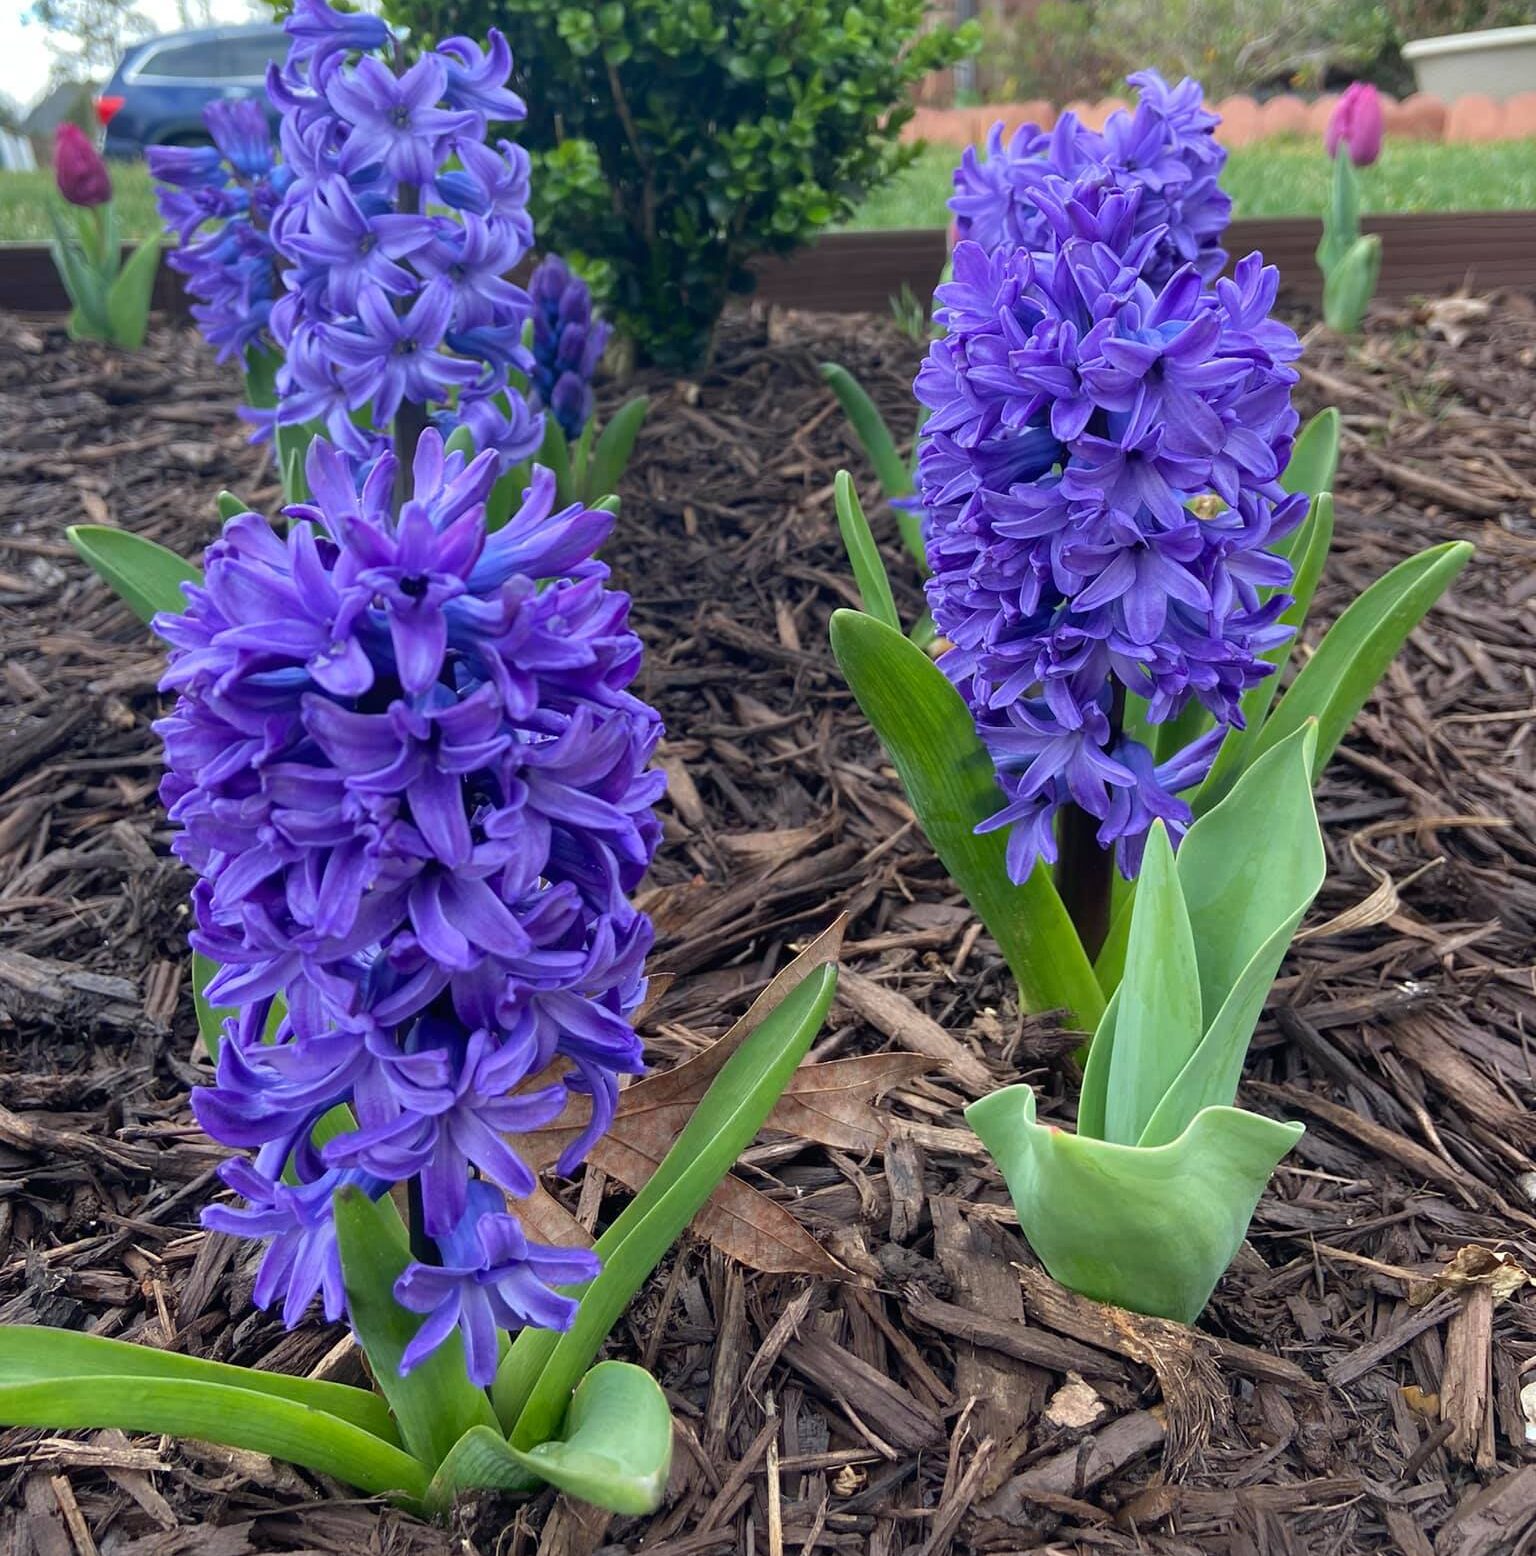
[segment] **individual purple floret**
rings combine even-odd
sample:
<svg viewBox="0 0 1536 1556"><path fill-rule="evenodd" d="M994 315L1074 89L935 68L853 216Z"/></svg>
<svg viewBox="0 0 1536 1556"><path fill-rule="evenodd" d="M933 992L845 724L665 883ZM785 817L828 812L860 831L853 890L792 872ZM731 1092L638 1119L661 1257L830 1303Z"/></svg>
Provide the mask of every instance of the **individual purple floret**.
<svg viewBox="0 0 1536 1556"><path fill-rule="evenodd" d="M1071 112L1063 114L1050 135L1028 123L1005 140L1001 122L990 131L985 158L968 147L954 176L955 192L949 202L960 238L977 242L987 250L1043 247L1049 240L1050 224L1035 197L1053 178L1096 178L1113 189L1142 191L1136 219L1137 234L1158 233L1145 273L1152 285L1160 285L1182 265L1193 262L1203 279L1215 279L1227 261L1219 242L1230 217L1231 202L1218 181L1227 156L1213 134L1220 117L1205 108L1199 84L1187 78L1172 88L1154 70L1143 70L1128 78L1140 97L1135 111L1116 110L1100 134L1087 129Z"/></svg>
<svg viewBox="0 0 1536 1556"><path fill-rule="evenodd" d="M363 461L378 457L398 416L405 427L469 428L478 448L494 448L503 472L534 454L543 439L542 417L523 400L513 374L529 375L534 359L521 342L532 308L527 292L505 279L531 245L527 153L507 140L486 146L488 122L523 118L524 104L505 85L513 62L504 38L493 30L485 49L465 38L450 38L406 65L394 36L379 18L334 12L321 0L304 0L286 26L293 40L287 62L269 73L268 93L282 113L281 143L290 185L273 223L277 249L288 263L270 323L285 360L277 378L279 424L321 421L329 438Z"/></svg>
<svg viewBox="0 0 1536 1556"><path fill-rule="evenodd" d="M245 1205L208 1211L210 1227L271 1240L256 1292L294 1324L317 1294L335 1318L344 1300L330 1205L334 1191L353 1185L373 1197L412 1181L422 1234L437 1241L441 1264L413 1263L400 1281L399 1300L429 1317L407 1359L412 1365L459 1326L474 1381L490 1382L499 1325L569 1323L572 1303L550 1290L596 1273L590 1255L528 1244L507 1202L534 1187L517 1137L560 1116L572 1092L590 1099L590 1122L560 1160L567 1171L612 1118L620 1077L644 1068L631 1018L643 995L651 924L628 900L658 845L657 714L630 692L642 651L627 623L628 601L591 555L614 523L608 512L554 508L554 478L540 469L507 525L488 535L484 506L499 465L493 449L468 462L429 428L419 438L408 496L395 511L395 459L384 454L359 483L353 464L322 439L312 443L306 472L314 502L289 507L286 535L250 512L228 520L182 613L155 620L171 651L163 687L178 700L161 724L168 769L161 792L178 832L173 849L195 872L193 946L221 965L208 997L240 1012L226 1023L214 1084L194 1093L194 1112L212 1137L253 1155L225 1171ZM339 1133L316 1133L316 1123L342 1106L352 1115Z"/></svg>
<svg viewBox="0 0 1536 1556"><path fill-rule="evenodd" d="M550 254L542 260L532 275L529 288L534 307L532 389L537 403L551 411L568 440L577 440L593 411L593 393L591 383L608 340L610 326L594 316L590 288L558 255Z"/></svg>
<svg viewBox="0 0 1536 1556"><path fill-rule="evenodd" d="M1270 317L1278 276L1252 254L1211 290L1192 264L1157 282L1166 234L1141 222L1142 188L1118 191L1089 169L1075 183L1047 178L1035 190L1044 229L1032 251L960 243L935 318L943 328L916 380L917 398L930 409L918 471L931 566L928 599L939 631L953 645L939 663L969 701L1008 802L984 827L1010 829L1007 863L1015 881L1057 854L1057 813L1069 801L1097 820L1100 846L1117 846L1121 870L1133 875L1154 817L1179 837L1191 816L1178 794L1203 778L1226 727L1241 727L1240 697L1271 669L1259 656L1286 639L1279 622L1292 569L1268 547L1301 521L1307 501L1279 487L1297 421L1289 399L1299 344L1292 330ZM1215 719L1217 727L1161 764L1123 728L1127 695L1145 700L1147 722L1163 725L1196 699Z"/></svg>
<svg viewBox="0 0 1536 1556"><path fill-rule="evenodd" d="M269 316L279 290L278 259L270 231L273 215L288 182L288 172L278 164L272 134L261 104L248 99L213 102L204 111L204 120L215 144L202 147L151 147L147 153L159 214L180 242L168 255L168 263L183 275L194 303L191 311L222 362L236 355L248 364L252 353L270 349Z"/></svg>

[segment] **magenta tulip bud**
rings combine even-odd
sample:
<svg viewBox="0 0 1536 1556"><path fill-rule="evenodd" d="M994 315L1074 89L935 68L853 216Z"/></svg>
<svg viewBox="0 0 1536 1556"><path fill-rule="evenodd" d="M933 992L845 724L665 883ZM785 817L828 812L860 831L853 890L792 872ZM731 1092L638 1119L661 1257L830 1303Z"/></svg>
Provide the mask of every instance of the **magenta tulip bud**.
<svg viewBox="0 0 1536 1556"><path fill-rule="evenodd" d="M1331 113L1325 133L1325 147L1329 157L1336 157L1342 144L1354 166L1361 167L1372 165L1379 156L1383 142L1384 118L1380 97L1374 85L1356 81L1346 89Z"/></svg>
<svg viewBox="0 0 1536 1556"><path fill-rule="evenodd" d="M112 187L110 177L103 159L82 129L73 123L60 124L56 132L54 166L58 188L66 200L75 205L85 207L101 206L112 199Z"/></svg>

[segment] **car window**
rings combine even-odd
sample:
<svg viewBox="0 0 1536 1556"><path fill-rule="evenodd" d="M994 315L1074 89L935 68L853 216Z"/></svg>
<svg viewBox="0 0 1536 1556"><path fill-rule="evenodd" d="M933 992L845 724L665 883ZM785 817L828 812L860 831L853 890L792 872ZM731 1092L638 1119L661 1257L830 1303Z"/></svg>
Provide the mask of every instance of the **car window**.
<svg viewBox="0 0 1536 1556"><path fill-rule="evenodd" d="M168 46L154 51L136 69L145 76L209 80L264 77L268 61L284 58L287 39L279 31L251 36Z"/></svg>

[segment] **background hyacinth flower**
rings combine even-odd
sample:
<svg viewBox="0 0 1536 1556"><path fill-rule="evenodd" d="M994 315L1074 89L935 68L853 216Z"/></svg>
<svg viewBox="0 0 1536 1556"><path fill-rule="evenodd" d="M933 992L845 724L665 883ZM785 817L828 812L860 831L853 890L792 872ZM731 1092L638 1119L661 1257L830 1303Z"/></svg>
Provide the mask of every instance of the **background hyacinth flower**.
<svg viewBox="0 0 1536 1556"><path fill-rule="evenodd" d="M284 360L276 375L277 421L281 428L316 422L332 442L363 461L378 457L390 437L405 448L429 420L446 433L463 425L478 449L492 448L503 474L536 452L543 436L543 419L521 393L534 360L521 341L532 307L526 291L504 279L531 246L526 153L508 141L486 145L489 124L522 119L525 105L505 84L513 63L504 39L493 32L485 49L466 38L450 38L406 65L399 43L381 19L336 13L319 0L302 0L285 26L293 40L287 61L269 72L268 93L282 112L280 136L288 185L272 221L274 242L286 263L270 326Z"/></svg>
<svg viewBox="0 0 1536 1556"><path fill-rule="evenodd" d="M529 287L534 306L532 344L534 359L530 384L539 404L551 412L569 441L578 439L592 414L593 398L591 383L608 340L609 326L594 316L590 289L559 255L547 255L534 270Z"/></svg>
<svg viewBox="0 0 1536 1556"><path fill-rule="evenodd" d="M983 157L973 146L965 151L955 173L955 192L949 201L959 235L989 250L1045 247L1051 223L1036 197L1056 179L1094 179L1120 192L1141 191L1135 220L1137 235L1156 234L1146 270L1149 281L1158 286L1183 264L1191 264L1208 281L1220 273L1227 258L1220 239L1230 217L1231 201L1218 182L1227 156L1213 134L1220 117L1205 108L1199 83L1188 78L1171 87L1155 70L1144 70L1127 78L1139 95L1135 110L1116 110L1100 134L1089 129L1071 112L1063 114L1049 135L1034 124L1024 124L1005 140L1001 122L992 128Z"/></svg>
<svg viewBox="0 0 1536 1556"><path fill-rule="evenodd" d="M1058 829L1074 812L1088 819L1098 849L1116 848L1123 874L1134 876L1150 825L1160 818L1177 839L1192 818L1179 794L1202 779L1226 728L1242 725L1241 697L1273 668L1259 656L1288 635L1278 624L1292 567L1270 548L1301 521L1307 501L1280 488L1297 423L1290 401L1297 336L1271 316L1278 276L1253 254L1210 290L1192 265L1159 282L1161 233L1140 224L1141 189L1115 190L1090 171L1071 184L1057 178L1036 191L1046 228L1039 248L992 251L962 242L936 316L946 333L932 344L915 391L931 412L918 468L930 559L929 606L950 647L939 663L970 704L1008 802L985 826L1009 829L1008 870L1016 882L1059 854ZM1198 702L1215 726L1155 760L1149 741L1127 722L1128 697L1144 706L1141 722L1155 732Z"/></svg>
<svg viewBox="0 0 1536 1556"><path fill-rule="evenodd" d="M278 258L270 231L273 217L290 175L278 162L273 138L263 106L249 98L210 103L203 114L213 145L151 147L147 154L159 215L179 240L167 262L181 273L193 301L192 312L206 339L217 349L220 362L238 357L248 369L273 346L268 326L272 305L280 290Z"/></svg>
<svg viewBox="0 0 1536 1556"><path fill-rule="evenodd" d="M210 1210L210 1226L269 1240L256 1294L296 1323L317 1294L335 1318L343 1293L331 1204L348 1185L375 1199L397 1183L410 1185L419 1255L399 1278L399 1301L431 1317L407 1358L413 1366L460 1327L473 1382L492 1381L496 1325L569 1322L574 1305L547 1288L593 1276L591 1256L529 1243L507 1202L534 1188L516 1137L553 1121L574 1091L592 1098L592 1125L561 1161L569 1170L612 1117L619 1077L644 1067L630 1018L643 994L650 922L628 901L658 842L661 776L647 767L661 728L656 713L630 693L641 647L626 625L628 602L591 555L613 523L610 513L553 508L553 478L540 471L507 525L488 536L484 508L499 462L490 449L468 462L429 428L419 438L407 500L395 512L395 459L382 455L358 490L350 462L322 439L311 444L307 477L315 502L290 507L286 539L249 512L229 519L184 613L156 618L172 650L164 685L178 700L161 726L169 768L161 791L179 832L174 850L196 871L194 947L221 965L208 997L240 1011L227 1022L214 1085L194 1093L194 1111L212 1137L251 1154L225 1171L245 1208ZM316 1132L318 1121L344 1106L352 1117L339 1133Z"/></svg>

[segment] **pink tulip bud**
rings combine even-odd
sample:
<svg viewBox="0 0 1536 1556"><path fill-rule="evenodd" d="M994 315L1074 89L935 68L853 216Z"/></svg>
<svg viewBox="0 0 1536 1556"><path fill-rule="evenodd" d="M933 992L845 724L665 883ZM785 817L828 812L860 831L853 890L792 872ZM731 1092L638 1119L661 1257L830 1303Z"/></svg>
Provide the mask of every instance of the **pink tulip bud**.
<svg viewBox="0 0 1536 1556"><path fill-rule="evenodd" d="M1325 148L1330 157L1336 157L1342 144L1355 167L1369 166L1379 158L1383 140L1384 118L1380 97L1375 86L1365 82L1355 82L1346 89L1331 114L1325 133Z"/></svg>
<svg viewBox="0 0 1536 1556"><path fill-rule="evenodd" d="M54 166L58 188L66 200L78 206L92 207L104 204L112 199L112 185L105 163L85 132L77 125L65 121L56 131Z"/></svg>

